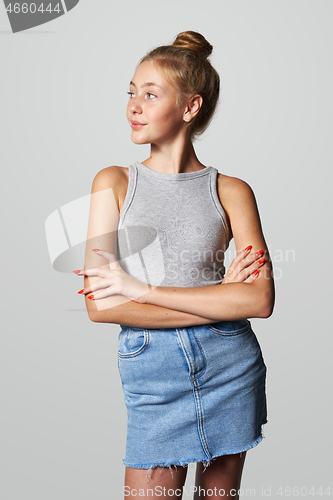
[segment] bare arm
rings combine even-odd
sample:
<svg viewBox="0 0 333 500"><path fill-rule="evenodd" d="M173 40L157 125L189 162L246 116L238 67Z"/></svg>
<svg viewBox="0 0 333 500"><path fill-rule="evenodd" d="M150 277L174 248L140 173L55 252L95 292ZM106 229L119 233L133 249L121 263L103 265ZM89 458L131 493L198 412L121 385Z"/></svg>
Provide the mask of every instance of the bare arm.
<svg viewBox="0 0 333 500"><path fill-rule="evenodd" d="M112 166L102 170L96 175L92 185L92 189L85 257L85 270L97 267L105 267L105 259L95 254L92 250L96 248L101 248L117 255L117 230L119 222L119 202L118 193L127 181L121 167ZM145 328L161 328L184 327L209 323L215 321L205 315L201 316L157 305L145 304L140 304L120 295L111 296L100 300L98 304L88 299L86 294L85 299L87 311L90 319L95 322L123 324ZM84 287L87 288L99 279L95 277L84 277Z"/></svg>
<svg viewBox="0 0 333 500"><path fill-rule="evenodd" d="M253 283L230 283L213 286L189 288L171 287L155 287L148 293L142 296L139 300L150 304L161 305L185 312L202 315L206 315L215 320L232 320L257 317L266 318L272 314L275 300L275 294L273 278L272 265L266 243L263 234L258 209L253 191L247 183L238 178L221 176L219 180L218 188L219 196L228 215L234 239L237 253L249 245L253 246L253 253L259 250L264 250L265 263L261 269L259 277Z"/></svg>
<svg viewBox="0 0 333 500"><path fill-rule="evenodd" d="M195 324L201 324L214 321L256 317L269 317L272 313L274 302L274 288L271 264L267 248L262 232L259 215L254 195L250 187L240 179L223 176L224 184L219 183L219 194L229 218L236 246L237 252L249 244L253 245L254 251L261 249L265 250L266 255L265 271L252 283L231 283L205 287L186 288L174 287L156 287L136 301L141 306L150 305L163 307L163 319L167 317L165 309L196 315ZM101 322L128 323L128 314L132 317L137 306L129 305L129 299L125 300L120 296L113 296L98 300L98 308L96 303L87 304L89 316L93 321ZM109 207L103 207L103 203L98 202L103 211L96 211L92 200L92 207L89 227L97 227L105 217L105 213L110 213ZM98 191L97 186L102 185L102 189L106 189L104 175L102 184L95 177L93 191ZM90 268L103 265L101 262L90 263L86 261L85 267ZM105 243L101 244L98 238L96 245L106 250ZM116 255L115 247L111 245L110 251ZM93 224L95 211L99 216ZM191 318L182 316L182 320L187 321ZM142 320L147 319L142 311ZM180 318L173 317L176 323ZM164 321L160 326L167 326ZM198 317L205 318L199 322ZM154 320L150 318L151 322L155 325Z"/></svg>
<svg viewBox="0 0 333 500"><path fill-rule="evenodd" d="M128 301L123 304L97 312L91 315L90 319L95 322L112 323L122 324L142 328L179 328L216 322L216 320L184 312L150 304L141 304L134 301Z"/></svg>

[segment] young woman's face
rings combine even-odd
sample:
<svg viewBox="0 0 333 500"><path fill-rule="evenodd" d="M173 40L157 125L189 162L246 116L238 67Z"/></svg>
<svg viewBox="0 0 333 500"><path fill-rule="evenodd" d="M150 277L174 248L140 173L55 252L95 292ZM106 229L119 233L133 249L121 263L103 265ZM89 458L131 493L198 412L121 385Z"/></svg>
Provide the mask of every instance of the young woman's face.
<svg viewBox="0 0 333 500"><path fill-rule="evenodd" d="M170 142L175 139L185 124L183 117L184 108L177 105L177 89L167 81L163 77L157 66L151 61L145 61L139 65L130 84L129 91L129 100L127 108L127 118L132 129L131 140L137 144L145 144L152 143L159 144Z"/></svg>

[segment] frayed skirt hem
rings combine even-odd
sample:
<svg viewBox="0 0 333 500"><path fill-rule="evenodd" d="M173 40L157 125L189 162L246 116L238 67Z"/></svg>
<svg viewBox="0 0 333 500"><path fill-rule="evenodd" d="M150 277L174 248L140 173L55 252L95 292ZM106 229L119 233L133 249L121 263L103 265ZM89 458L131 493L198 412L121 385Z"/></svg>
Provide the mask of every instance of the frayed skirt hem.
<svg viewBox="0 0 333 500"><path fill-rule="evenodd" d="M154 463L138 464L129 463L124 458L123 462L126 467L140 469L147 469L147 479L149 479L149 471L158 467L165 467L169 468L172 474L172 466L174 466L176 470L178 466L187 467L191 463L203 463L204 467L203 473L209 465L211 465L212 461L221 456L241 453L253 448L259 444L264 438L263 431L263 425L267 424L267 419L262 425L260 434L256 440L241 449L229 451L225 451L222 453L218 453L214 455L208 460L198 459L194 458L183 461L158 462Z"/></svg>

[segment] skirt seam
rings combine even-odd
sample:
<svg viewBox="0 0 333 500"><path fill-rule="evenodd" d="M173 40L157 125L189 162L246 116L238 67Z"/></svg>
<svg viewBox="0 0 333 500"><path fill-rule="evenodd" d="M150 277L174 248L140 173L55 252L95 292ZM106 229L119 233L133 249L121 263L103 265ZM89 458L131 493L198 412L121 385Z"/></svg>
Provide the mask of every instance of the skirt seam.
<svg viewBox="0 0 333 500"><path fill-rule="evenodd" d="M204 451L208 458L208 460L211 460L212 456L209 450L207 439L204 430L204 417L202 409L201 399L200 394L200 390L196 385L196 381L194 381L193 384L193 388L195 400L195 403L198 415L198 420L197 424L199 433L200 440Z"/></svg>

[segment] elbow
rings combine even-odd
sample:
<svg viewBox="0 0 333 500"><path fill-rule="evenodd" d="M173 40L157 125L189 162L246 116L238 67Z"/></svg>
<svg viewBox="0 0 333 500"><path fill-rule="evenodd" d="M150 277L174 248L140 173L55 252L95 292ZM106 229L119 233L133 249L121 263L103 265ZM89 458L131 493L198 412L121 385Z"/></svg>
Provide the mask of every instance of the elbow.
<svg viewBox="0 0 333 500"><path fill-rule="evenodd" d="M262 311L261 309L259 318L268 318L272 315L273 311L274 308L272 307L267 306L266 308L262 308Z"/></svg>
<svg viewBox="0 0 333 500"><path fill-rule="evenodd" d="M96 308L95 304L91 303L91 301L88 302L87 298L86 300L86 308L90 321L95 322L100 322L100 320L98 316L98 311Z"/></svg>
<svg viewBox="0 0 333 500"><path fill-rule="evenodd" d="M87 308L88 316L90 320L91 321L95 323L101 323L106 322L106 319L104 318L103 311L95 310L97 309Z"/></svg>
<svg viewBox="0 0 333 500"><path fill-rule="evenodd" d="M109 314L105 314L105 311L101 310L102 311L96 310L87 309L89 320L95 323L116 323L116 322Z"/></svg>
<svg viewBox="0 0 333 500"><path fill-rule="evenodd" d="M273 314L274 306L274 295L270 294L268 294L263 297L261 297L260 303L261 305L258 312L258 317L261 318L268 318Z"/></svg>
<svg viewBox="0 0 333 500"><path fill-rule="evenodd" d="M89 319L93 322L98 322L98 320L96 315L97 314L91 311L88 311L88 315Z"/></svg>

